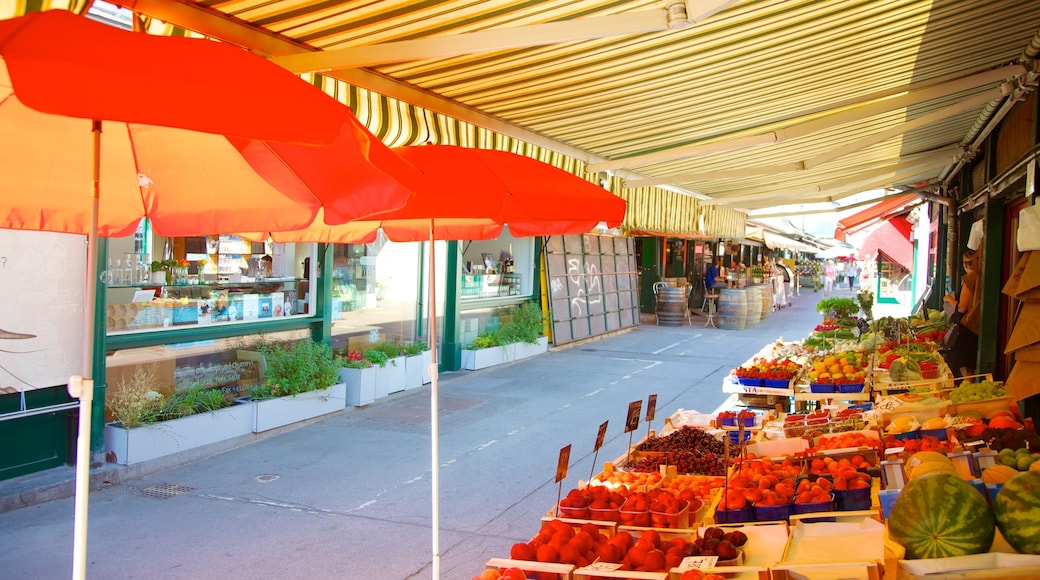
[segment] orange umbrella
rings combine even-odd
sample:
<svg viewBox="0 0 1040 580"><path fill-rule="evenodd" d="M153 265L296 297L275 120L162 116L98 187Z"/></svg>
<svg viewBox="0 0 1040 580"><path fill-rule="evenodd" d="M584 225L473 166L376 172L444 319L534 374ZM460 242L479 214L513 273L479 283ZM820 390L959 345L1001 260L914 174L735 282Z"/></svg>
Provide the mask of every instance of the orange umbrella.
<svg viewBox="0 0 1040 580"><path fill-rule="evenodd" d="M324 200L335 197L343 203L332 213L337 219L354 218L402 206L409 192L371 161L382 144L369 135L346 107L276 65L241 49L202 39L151 36L119 30L64 11L46 11L0 22L0 125L4 129L0 147L0 196L7 211L0 218L0 227L85 234L88 240L83 337L83 380L70 378L69 393L80 399L73 575L80 578L85 574L86 526L91 413L94 310L98 235L127 236L147 216L163 235L196 235L240 230L302 227L312 221ZM260 143L275 143L291 157L308 150L334 154L352 173L322 173L318 164L305 165L297 175L267 183L254 169L272 161ZM350 192L363 184L360 198ZM383 156L400 165L389 153Z"/></svg>
<svg viewBox="0 0 1040 580"><path fill-rule="evenodd" d="M609 227L619 226L625 217L626 203L621 198L575 175L534 159L504 151L473 149L447 145L421 145L394 149L396 153L421 172L418 176L406 174L403 178L414 193L403 208L387 212L369 219L334 225L322 223L333 220L326 217L301 230L270 233L273 240L283 242L365 243L374 241L380 229L392 241L429 241L430 281L428 285L429 327L432 349L431 376L431 455L433 511L433 578L439 578L440 560L439 535L439 446L437 349L434 240L472 240L497 238L506 224L513 235L522 236L571 234L588 232L602 223ZM264 235L247 234L255 239Z"/></svg>

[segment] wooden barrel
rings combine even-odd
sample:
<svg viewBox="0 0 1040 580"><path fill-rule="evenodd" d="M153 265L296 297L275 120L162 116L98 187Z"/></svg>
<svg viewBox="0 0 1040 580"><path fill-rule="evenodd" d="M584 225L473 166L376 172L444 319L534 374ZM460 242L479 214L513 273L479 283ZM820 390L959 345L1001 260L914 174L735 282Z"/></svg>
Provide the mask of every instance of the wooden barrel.
<svg viewBox="0 0 1040 580"><path fill-rule="evenodd" d="M685 318L686 300L685 288L679 287L664 286L659 288L657 292L657 299L656 312L658 325L665 326L682 326Z"/></svg>
<svg viewBox="0 0 1040 580"><path fill-rule="evenodd" d="M761 292L761 286L749 286L745 289L747 306L746 313L746 321L745 326L750 327L758 324L761 320L761 309L762 305Z"/></svg>
<svg viewBox="0 0 1040 580"><path fill-rule="evenodd" d="M723 288L719 293L717 312L719 325L719 329L740 330L744 329L746 324L747 308L746 294L745 289L737 288Z"/></svg>
<svg viewBox="0 0 1040 580"><path fill-rule="evenodd" d="M761 287L762 301L761 320L765 320L772 312L773 306L773 293L772 278L767 279L767 284Z"/></svg>

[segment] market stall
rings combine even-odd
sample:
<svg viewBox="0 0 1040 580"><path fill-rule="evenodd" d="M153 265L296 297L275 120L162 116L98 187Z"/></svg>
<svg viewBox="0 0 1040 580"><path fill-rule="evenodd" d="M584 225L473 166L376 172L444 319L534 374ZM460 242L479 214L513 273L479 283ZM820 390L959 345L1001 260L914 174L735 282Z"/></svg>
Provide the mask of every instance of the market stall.
<svg viewBox="0 0 1040 580"><path fill-rule="evenodd" d="M680 409L667 418L659 433L652 430L593 476L564 492L561 478L560 499L532 529L531 540L513 545L508 559L492 559L477 578L640 579L894 578L919 579L1035 577L1040 569L1040 544L1034 531L1040 496L1040 439L1031 423L1014 414L1005 387L987 375L955 378L938 349L943 323L933 312L910 318L873 321L853 337L845 337L849 313L833 302L824 304L824 322L803 341L769 343L724 379L722 387L739 403L712 414ZM628 432L638 425L641 401L630 406Z"/></svg>

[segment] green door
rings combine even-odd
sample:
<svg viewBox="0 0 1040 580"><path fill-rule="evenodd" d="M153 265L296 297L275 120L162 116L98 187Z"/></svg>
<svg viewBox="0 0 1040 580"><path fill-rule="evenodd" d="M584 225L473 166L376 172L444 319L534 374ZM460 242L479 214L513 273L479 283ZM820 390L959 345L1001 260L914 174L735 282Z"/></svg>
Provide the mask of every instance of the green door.
<svg viewBox="0 0 1040 580"><path fill-rule="evenodd" d="M660 253L659 249L660 238L646 237L636 239L637 262L639 267L640 301L640 312L651 314L656 313L656 299L652 286L661 279L659 257Z"/></svg>

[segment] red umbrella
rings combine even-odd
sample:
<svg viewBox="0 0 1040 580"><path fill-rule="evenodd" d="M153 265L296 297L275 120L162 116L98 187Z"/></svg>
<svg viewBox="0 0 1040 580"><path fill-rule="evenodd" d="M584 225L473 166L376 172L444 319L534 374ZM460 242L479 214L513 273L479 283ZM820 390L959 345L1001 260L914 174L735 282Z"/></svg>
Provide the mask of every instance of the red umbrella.
<svg viewBox="0 0 1040 580"><path fill-rule="evenodd" d="M420 176L408 176L406 182L415 192L404 207L369 219L329 226L319 219L311 226L302 230L270 233L274 240L283 242L366 243L374 241L380 228L392 241L430 241L429 325L432 350L431 410L433 521L433 578L439 578L439 453L438 392L434 240L480 240L497 238L506 224L515 236L574 234L588 232L602 223L615 228L624 220L626 201L575 175L534 159L504 151L472 149L446 145L423 145L395 149L396 153L420 171ZM264 235L246 234L254 239Z"/></svg>
<svg viewBox="0 0 1040 580"><path fill-rule="evenodd" d="M157 232L167 235L196 235L240 230L300 227L312 221L324 199L341 196L343 201L332 214L341 220L401 207L409 192L369 161L382 145L364 130L348 109L311 85L266 60L234 47L202 39L151 36L119 30L64 11L47 11L0 22L0 124L4 129L0 150L0 195L7 211L0 219L0 227L87 234L88 244L83 336L83 383L70 379L70 394L81 399L77 469L74 577L85 574L86 503L90 444L92 335L96 281L96 235L117 236L130 234L144 216L152 219ZM271 162L260 142L278 143L267 150L284 149L292 158L323 144L348 166L351 173L325 174L313 163L292 178L273 179L274 188L251 168ZM360 184L365 185L359 198L349 191Z"/></svg>

